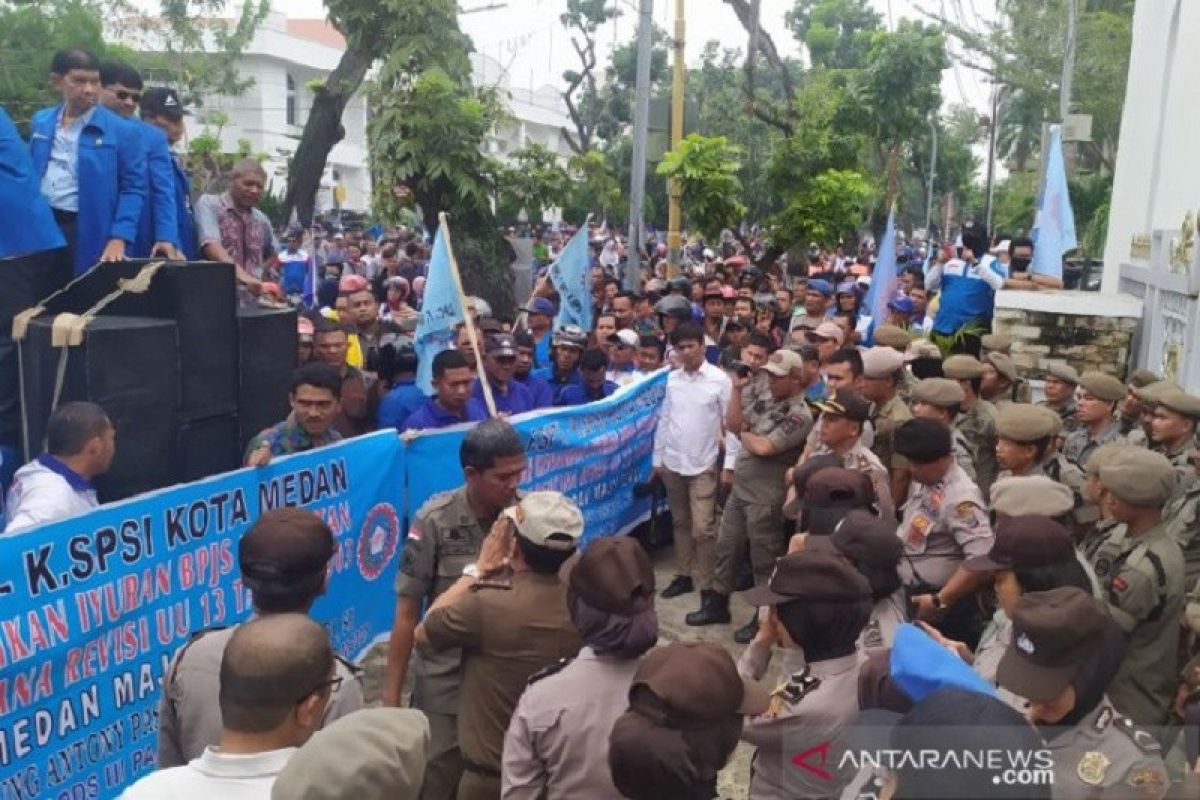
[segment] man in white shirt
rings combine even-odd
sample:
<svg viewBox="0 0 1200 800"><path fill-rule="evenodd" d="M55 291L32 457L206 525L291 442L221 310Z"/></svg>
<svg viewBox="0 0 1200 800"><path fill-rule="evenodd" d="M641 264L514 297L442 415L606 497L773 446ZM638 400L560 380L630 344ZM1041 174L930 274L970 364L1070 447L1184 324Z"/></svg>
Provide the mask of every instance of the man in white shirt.
<svg viewBox="0 0 1200 800"><path fill-rule="evenodd" d="M84 513L99 505L92 483L93 479L107 472L115 454L115 429L104 411L99 405L89 402L71 402L59 406L49 418L46 429L47 451L16 471L7 501L7 523L3 533L10 534Z"/></svg>
<svg viewBox="0 0 1200 800"><path fill-rule="evenodd" d="M123 800L145 800L167 798L171 800L269 800L274 780L299 746L307 742L319 723L337 678L334 672L334 656L326 629L304 614L277 614L254 619L238 627L226 647L221 664L219 703L224 725L220 742L186 765L153 772L129 787L122 796Z"/></svg>
<svg viewBox="0 0 1200 800"><path fill-rule="evenodd" d="M732 389L732 382L725 372L705 360L705 335L701 326L685 321L673 330L670 339L681 367L670 372L655 438L653 460L654 474L664 485L672 515L678 568L676 576L661 594L667 599L691 592L698 586L704 598L712 593L715 562L716 508L720 447L724 437L724 423Z"/></svg>

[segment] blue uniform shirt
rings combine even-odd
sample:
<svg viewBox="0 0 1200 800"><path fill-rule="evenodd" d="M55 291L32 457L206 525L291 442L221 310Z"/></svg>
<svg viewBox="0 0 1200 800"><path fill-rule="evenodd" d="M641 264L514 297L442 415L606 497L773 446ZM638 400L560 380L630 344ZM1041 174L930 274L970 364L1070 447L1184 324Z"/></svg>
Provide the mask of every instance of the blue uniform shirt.
<svg viewBox="0 0 1200 800"><path fill-rule="evenodd" d="M48 204L40 191L39 184L28 149L14 124L3 108L0 108L0 259L13 257L63 247L65 242Z"/></svg>
<svg viewBox="0 0 1200 800"><path fill-rule="evenodd" d="M953 334L973 322L985 330L989 328L994 312L994 295L1008 275L1007 268L992 256L986 255L975 264L970 264L958 259L932 269L925 282L928 289L942 292L932 330L941 334Z"/></svg>
<svg viewBox="0 0 1200 800"><path fill-rule="evenodd" d="M147 201L143 206L139 221L137 238L129 254L136 258L148 258L155 243L161 241L168 242L182 249L179 239L180 230L177 215L178 211L174 184L176 179L173 164L173 159L165 133L159 127L137 120L128 120L141 139L144 148L147 182Z"/></svg>
<svg viewBox="0 0 1200 800"><path fill-rule="evenodd" d="M613 394L619 386L612 381L605 380L599 392L594 393L589 390L587 386L581 383L565 387L560 396L559 405L564 406L582 405L593 401L600 400Z"/></svg>
<svg viewBox="0 0 1200 800"><path fill-rule="evenodd" d="M582 380L581 372L577 369L565 375L559 375L554 367L549 367L535 370L531 373L533 377L542 379L549 383L553 393L554 405L561 405L561 393L568 386L579 384Z"/></svg>
<svg viewBox="0 0 1200 800"><path fill-rule="evenodd" d="M465 417L459 417L446 410L437 403L435 398L429 398L402 423L401 430L418 430L439 429L466 422L487 419L487 415L480 416L473 414L469 403L465 411Z"/></svg>
<svg viewBox="0 0 1200 800"><path fill-rule="evenodd" d="M415 379L399 380L381 399L377 414L377 425L378 429L394 428L398 431L404 431L404 422L426 402L426 395L417 387Z"/></svg>
<svg viewBox="0 0 1200 800"><path fill-rule="evenodd" d="M491 393L498 413L512 415L524 413L535 409L533 397L530 391L522 384L514 380L509 382L506 392L501 393L495 384L491 384ZM477 378L468 401L468 411L477 414L481 420L489 417L487 404L484 398L481 383Z"/></svg>
<svg viewBox="0 0 1200 800"><path fill-rule="evenodd" d="M553 337L551 333L547 332L541 340L535 342L534 351L534 369L549 368L552 364L552 358L551 345Z"/></svg>
<svg viewBox="0 0 1200 800"><path fill-rule="evenodd" d="M523 378L514 378L523 385L532 393L535 408L554 406L554 391L548 381L535 375L532 372Z"/></svg>

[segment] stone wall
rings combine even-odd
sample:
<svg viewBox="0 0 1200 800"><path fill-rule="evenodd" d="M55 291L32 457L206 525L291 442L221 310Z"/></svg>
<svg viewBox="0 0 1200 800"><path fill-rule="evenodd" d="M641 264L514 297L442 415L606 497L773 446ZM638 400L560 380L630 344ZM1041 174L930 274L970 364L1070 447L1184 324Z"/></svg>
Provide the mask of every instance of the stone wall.
<svg viewBox="0 0 1200 800"><path fill-rule="evenodd" d="M1134 340L1140 326L1141 302L1134 297L1087 292L1026 292L1009 290L998 292L993 330L1013 337L1011 356L1020 374L1031 379L1042 379L1046 367L1054 363L1068 363L1078 371L1099 370L1123 379L1132 371L1131 354L1135 352Z"/></svg>

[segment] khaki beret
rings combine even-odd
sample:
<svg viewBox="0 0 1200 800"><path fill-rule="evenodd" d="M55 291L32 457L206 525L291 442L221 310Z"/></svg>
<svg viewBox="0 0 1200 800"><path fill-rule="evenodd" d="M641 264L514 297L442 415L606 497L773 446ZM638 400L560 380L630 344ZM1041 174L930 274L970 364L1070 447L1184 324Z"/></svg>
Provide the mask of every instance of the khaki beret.
<svg viewBox="0 0 1200 800"><path fill-rule="evenodd" d="M929 358L942 360L943 356L940 349L933 343L925 339L915 339L908 344L905 353L905 360L910 362L920 358Z"/></svg>
<svg viewBox="0 0 1200 800"><path fill-rule="evenodd" d="M1076 370L1068 364L1062 363L1053 363L1045 368L1046 376L1053 377L1076 386L1079 382L1079 376Z"/></svg>
<svg viewBox="0 0 1200 800"><path fill-rule="evenodd" d="M1200 397L1182 391L1171 389L1161 394L1158 399L1158 404L1169 409L1194 420L1200 419Z"/></svg>
<svg viewBox="0 0 1200 800"><path fill-rule="evenodd" d="M981 377L984 370L982 364L972 356L964 354L956 354L945 359L943 363L943 373L945 377L956 380L971 379Z"/></svg>
<svg viewBox="0 0 1200 800"><path fill-rule="evenodd" d="M1171 381L1163 380L1151 383L1139 388L1135 389L1135 396L1141 401L1145 403L1152 404L1157 403L1160 396L1169 391L1175 390L1182 391L1181 387Z"/></svg>
<svg viewBox="0 0 1200 800"><path fill-rule="evenodd" d="M1136 388L1141 388L1162 380L1155 373L1147 369L1139 369L1133 373L1129 380L1129 384Z"/></svg>
<svg viewBox="0 0 1200 800"><path fill-rule="evenodd" d="M989 495L991 509L997 513L1012 516L1031 514L1053 517L1060 516L1069 512L1074 508L1074 497L1070 488L1044 475L1033 476L1012 476L999 479L993 484Z"/></svg>
<svg viewBox="0 0 1200 800"><path fill-rule="evenodd" d="M430 745L429 724L424 714L412 709L375 708L356 711L333 722L313 735L306 744L295 752L279 774L271 790L271 800L332 800L345 797L386 797L398 800L417 800L423 782Z"/></svg>
<svg viewBox="0 0 1200 800"><path fill-rule="evenodd" d="M874 336L874 342L878 345L905 350L913 338L908 332L898 326L889 324L884 324L875 329Z"/></svg>
<svg viewBox="0 0 1200 800"><path fill-rule="evenodd" d="M992 353L1008 354L1012 345L1012 340L1011 336L1004 334L986 334L981 337L981 343L983 350Z"/></svg>
<svg viewBox="0 0 1200 800"><path fill-rule="evenodd" d="M1109 402L1116 402L1124 399L1127 392L1125 385L1115 377L1098 371L1090 371L1082 374L1079 379L1079 385L1088 393L1101 400Z"/></svg>
<svg viewBox="0 0 1200 800"><path fill-rule="evenodd" d="M1176 488L1178 477L1170 461L1163 455L1138 447L1125 447L1108 458L1099 470L1099 479L1104 488L1123 501L1139 507L1154 507L1164 505Z"/></svg>
<svg viewBox="0 0 1200 800"><path fill-rule="evenodd" d="M887 377L903 369L905 363L903 354L889 346L877 346L862 351L863 376L867 378L882 378Z"/></svg>
<svg viewBox="0 0 1200 800"><path fill-rule="evenodd" d="M1014 404L1003 407L997 414L995 421L996 432L998 436L1014 442L1029 443L1055 435L1062 429L1062 421L1059 415L1050 408L1029 404Z"/></svg>
<svg viewBox="0 0 1200 800"><path fill-rule="evenodd" d="M960 404L965 401L965 394L963 389L956 381L944 378L929 378L918 381L913 388L911 394L911 400L918 402L922 402L941 407L947 407Z"/></svg>
<svg viewBox="0 0 1200 800"><path fill-rule="evenodd" d="M1095 477L1099 475L1100 470L1114 455L1119 453L1122 449L1135 446L1127 444L1123 439L1102 445L1094 450L1089 456L1085 464L1081 465L1088 476Z"/></svg>
<svg viewBox="0 0 1200 800"><path fill-rule="evenodd" d="M1010 356L1002 352L991 352L986 355L984 360L992 365L1000 375L1006 378L1011 382L1015 382L1018 378L1016 367Z"/></svg>

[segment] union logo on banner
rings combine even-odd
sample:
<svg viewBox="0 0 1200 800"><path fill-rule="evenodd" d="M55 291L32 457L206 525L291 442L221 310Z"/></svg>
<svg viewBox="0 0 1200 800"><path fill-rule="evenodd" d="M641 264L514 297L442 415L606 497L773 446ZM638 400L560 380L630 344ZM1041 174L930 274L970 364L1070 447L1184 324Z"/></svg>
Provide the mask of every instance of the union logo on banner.
<svg viewBox="0 0 1200 800"><path fill-rule="evenodd" d="M372 507L366 516L358 540L357 560L360 572L366 580L371 581L378 579L395 554L400 538L400 525L398 516L391 503L383 502Z"/></svg>

